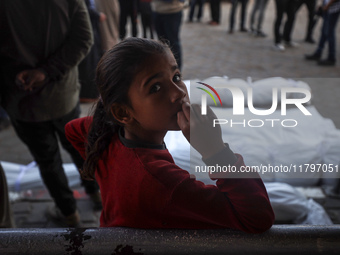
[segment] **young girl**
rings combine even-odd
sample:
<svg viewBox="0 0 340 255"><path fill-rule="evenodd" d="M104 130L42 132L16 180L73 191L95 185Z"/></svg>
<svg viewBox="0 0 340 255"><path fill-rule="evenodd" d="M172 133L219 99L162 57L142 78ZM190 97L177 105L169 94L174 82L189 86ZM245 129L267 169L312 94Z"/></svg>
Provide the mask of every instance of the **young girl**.
<svg viewBox="0 0 340 255"><path fill-rule="evenodd" d="M227 174L229 178L222 178L212 174L210 178L218 178L216 185L206 185L190 177L189 173L176 165L166 148L163 139L168 130L181 130L190 143L190 133L210 132L209 139L195 139L191 144L202 156L203 160L208 164L232 165L238 169L244 164L241 156L233 153L222 140L220 128L216 130L211 128L213 113L201 117L199 105L190 105L186 87L182 80L177 64L171 51L167 46L152 40L137 38L128 38L118 44L103 56L98 66L96 81L101 97L96 106L94 116L82 118L69 122L66 127L66 133L69 140L86 160L83 169L83 176L95 178L100 186L103 204L100 222L101 227L119 226L141 228L184 228L188 229L225 228L239 229L251 233L263 232L273 225L274 215L264 186L257 173L248 178L233 178L233 173Z"/></svg>

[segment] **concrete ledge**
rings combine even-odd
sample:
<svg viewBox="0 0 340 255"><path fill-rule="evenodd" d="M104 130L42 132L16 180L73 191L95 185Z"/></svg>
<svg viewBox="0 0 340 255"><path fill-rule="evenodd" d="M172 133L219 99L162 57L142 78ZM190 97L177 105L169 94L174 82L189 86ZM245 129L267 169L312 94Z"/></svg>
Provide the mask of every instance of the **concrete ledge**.
<svg viewBox="0 0 340 255"><path fill-rule="evenodd" d="M207 254L297 254L340 254L340 225L322 226L279 225L275 225L268 231L262 234L246 234L238 231L226 230L148 230L141 229L119 228L57 229L0 229L0 254L94 254L98 255L107 254Z"/></svg>

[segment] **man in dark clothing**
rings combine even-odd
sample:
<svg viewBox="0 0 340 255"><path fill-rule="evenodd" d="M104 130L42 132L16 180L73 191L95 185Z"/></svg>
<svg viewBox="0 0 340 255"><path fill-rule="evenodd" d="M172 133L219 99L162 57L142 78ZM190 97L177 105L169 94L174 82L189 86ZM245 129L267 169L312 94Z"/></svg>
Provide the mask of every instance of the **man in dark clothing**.
<svg viewBox="0 0 340 255"><path fill-rule="evenodd" d="M305 42L312 43L312 44L316 42L314 41L313 36L313 30L316 23L317 19L315 16L316 6L316 0L299 0L296 7L296 11L298 11L303 4L305 4L308 10L308 24L306 33Z"/></svg>
<svg viewBox="0 0 340 255"><path fill-rule="evenodd" d="M275 41L274 49L278 50L279 51L283 51L285 50L285 46L288 47L295 47L296 43L292 42L291 39L291 35L295 19L296 8L298 1L299 0L275 0L276 6L276 17L274 25L274 29ZM281 35L281 25L284 15L285 14L287 15L287 19L285 23L283 31L283 35ZM285 45L282 44L282 38L283 36L283 40Z"/></svg>
<svg viewBox="0 0 340 255"><path fill-rule="evenodd" d="M0 89L1 104L8 114L18 136L28 147L39 167L42 178L57 206L48 214L61 220L68 226L78 226L80 220L72 190L68 187L68 181L62 166L62 162L58 142L58 138L62 145L71 155L78 168L82 166L82 161L79 155L65 137L64 125L71 120L78 117L80 112L79 103L79 88L77 65L85 57L93 43L93 37L88 13L84 0L5 0L0 10L1 21L0 26L1 39L0 46L1 75L3 79L3 84ZM90 182L85 187L87 194L95 194L99 192L95 182Z"/></svg>

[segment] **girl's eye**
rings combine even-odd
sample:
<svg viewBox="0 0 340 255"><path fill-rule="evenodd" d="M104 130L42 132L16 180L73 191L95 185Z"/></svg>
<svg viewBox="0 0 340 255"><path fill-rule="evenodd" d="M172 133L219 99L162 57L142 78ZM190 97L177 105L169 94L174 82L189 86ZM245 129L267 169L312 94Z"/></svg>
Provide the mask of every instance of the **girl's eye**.
<svg viewBox="0 0 340 255"><path fill-rule="evenodd" d="M174 83L175 82L177 82L181 81L181 75L180 74L176 74L173 78Z"/></svg>
<svg viewBox="0 0 340 255"><path fill-rule="evenodd" d="M154 84L150 89L150 93L155 93L159 91L161 86L158 84Z"/></svg>

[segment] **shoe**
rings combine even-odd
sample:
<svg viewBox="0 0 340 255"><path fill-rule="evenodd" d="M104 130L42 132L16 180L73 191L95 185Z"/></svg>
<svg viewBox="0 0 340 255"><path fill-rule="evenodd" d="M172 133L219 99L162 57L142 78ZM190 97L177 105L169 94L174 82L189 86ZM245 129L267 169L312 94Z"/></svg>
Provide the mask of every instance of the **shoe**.
<svg viewBox="0 0 340 255"><path fill-rule="evenodd" d="M58 224L64 227L71 227L75 228L80 227L81 224L80 217L78 210L76 210L73 214L66 216L63 215L59 208L54 205L49 207L48 207L46 212L47 216L57 223Z"/></svg>
<svg viewBox="0 0 340 255"><path fill-rule="evenodd" d="M285 48L284 45L283 45L280 43L274 45L274 50L283 52L284 50L285 52Z"/></svg>
<svg viewBox="0 0 340 255"><path fill-rule="evenodd" d="M227 32L230 34L233 34L234 30L233 32L233 29L231 29Z"/></svg>
<svg viewBox="0 0 340 255"><path fill-rule="evenodd" d="M335 66L336 62L335 60L327 59L323 60L320 60L318 61L318 65L323 66Z"/></svg>
<svg viewBox="0 0 340 255"><path fill-rule="evenodd" d="M299 47L299 44L295 42L291 41L290 42L286 41L284 41L284 45L289 48L295 48Z"/></svg>
<svg viewBox="0 0 340 255"><path fill-rule="evenodd" d="M321 55L319 54L314 53L314 54L309 55L305 55L305 59L308 60L314 61L313 60L319 61L321 57Z"/></svg>
<svg viewBox="0 0 340 255"><path fill-rule="evenodd" d="M241 32L247 32L249 31L245 28L241 28L240 31Z"/></svg>
<svg viewBox="0 0 340 255"><path fill-rule="evenodd" d="M260 37L264 37L262 38L267 37L267 35L261 31L257 31L255 35L255 36Z"/></svg>
<svg viewBox="0 0 340 255"><path fill-rule="evenodd" d="M307 38L306 37L305 42L312 44L315 44L315 40L312 38Z"/></svg>
<svg viewBox="0 0 340 255"><path fill-rule="evenodd" d="M208 24L212 26L217 26L220 24L218 22L214 21L210 21Z"/></svg>
<svg viewBox="0 0 340 255"><path fill-rule="evenodd" d="M91 200L93 203L93 208L95 211L99 211L103 209L102 205L102 201L100 192L98 190L98 192L91 194L89 194L89 196Z"/></svg>

